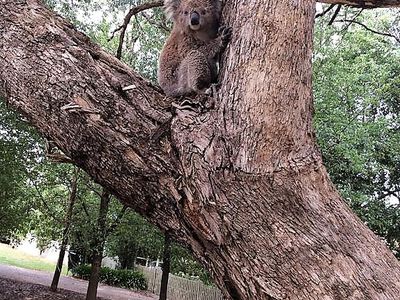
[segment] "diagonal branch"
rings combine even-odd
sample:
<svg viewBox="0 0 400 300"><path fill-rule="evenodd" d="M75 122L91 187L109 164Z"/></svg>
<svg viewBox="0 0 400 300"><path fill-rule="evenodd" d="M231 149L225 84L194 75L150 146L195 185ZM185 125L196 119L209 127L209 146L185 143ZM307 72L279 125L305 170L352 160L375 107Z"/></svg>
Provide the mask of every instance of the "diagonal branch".
<svg viewBox="0 0 400 300"><path fill-rule="evenodd" d="M339 4L344 5L361 8L366 8L366 9L370 8L387 7L400 7L400 1L398 0L369 0L365 1L355 0L318 0L318 2L332 4Z"/></svg>
<svg viewBox="0 0 400 300"><path fill-rule="evenodd" d="M323 16L333 9L336 5L337 4L331 4L328 8L320 13L316 14L315 18L318 18Z"/></svg>
<svg viewBox="0 0 400 300"><path fill-rule="evenodd" d="M352 20L348 19L344 19L340 20L335 20L335 22L340 22L345 23L356 24L373 33L376 34L393 38L398 42L400 43L400 37L398 37L392 34L383 32L377 31L368 27L364 24L360 22L353 19Z"/></svg>
<svg viewBox="0 0 400 300"><path fill-rule="evenodd" d="M342 5L338 5L335 11L328 24L328 25L332 25L332 24L336 18L339 13L341 9Z"/></svg>
<svg viewBox="0 0 400 300"><path fill-rule="evenodd" d="M93 176L96 181L106 187L120 199L144 215L151 216L160 222L159 227L179 227L182 219L176 206L180 197L176 181L181 175L180 166L177 162L174 151L167 139L155 143L150 139L160 126L171 118L171 100L160 93L159 89L135 73L127 66L90 41L86 36L78 32L62 19L42 6L39 2L31 1L27 6L25 1L10 1L12 5L0 3L0 35L2 39L0 46L0 92L5 100L21 112L46 136L51 137L60 149L79 166ZM74 104L74 110L64 110L64 106ZM120 186L113 184L114 178L119 178ZM88 110L97 112L92 114L84 113ZM18 30L18 28L29 28L29 30ZM19 69L23 73L15 72L15 68ZM36 76L30 76L33 69ZM130 90L123 89L130 85ZM22 86L26 91L21 93ZM39 59L42 55L47 59Z"/></svg>
<svg viewBox="0 0 400 300"><path fill-rule="evenodd" d="M125 16L123 24L114 30L111 37L110 36L109 41L113 38L116 32L121 31L119 39L119 45L117 51L116 57L121 58L122 53L122 49L126 31L132 17L140 12L153 8L162 6L164 2L163 0L159 0L157 1L149 2L141 4L131 8L126 16Z"/></svg>
<svg viewBox="0 0 400 300"><path fill-rule="evenodd" d="M123 218L125 214L128 209L128 206L124 205L123 207L115 219L109 227L106 234L109 235L120 225Z"/></svg>

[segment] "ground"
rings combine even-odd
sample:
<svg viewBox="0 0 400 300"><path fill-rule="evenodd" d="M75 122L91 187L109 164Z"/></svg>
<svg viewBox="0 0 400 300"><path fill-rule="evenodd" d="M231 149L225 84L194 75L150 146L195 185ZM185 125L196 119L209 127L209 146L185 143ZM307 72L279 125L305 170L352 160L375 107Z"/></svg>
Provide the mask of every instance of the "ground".
<svg viewBox="0 0 400 300"><path fill-rule="evenodd" d="M30 270L17 267L0 264L0 300L37 300L41 299L50 300L58 300L65 299L72 300L85 299L88 282L84 280L77 279L66 276L61 276L59 284L60 293L53 293L48 290L52 279L53 274L45 271ZM99 284L98 291L98 296L102 299L129 300L154 300L158 298L155 295L147 292L139 292L108 286L103 284Z"/></svg>
<svg viewBox="0 0 400 300"><path fill-rule="evenodd" d="M28 300L40 300L44 299L49 300L84 300L85 296L78 293L65 290L61 290L56 293L50 291L48 287L41 285L29 283L26 283L8 279L0 278L0 300L11 300L9 299L17 300L21 299Z"/></svg>

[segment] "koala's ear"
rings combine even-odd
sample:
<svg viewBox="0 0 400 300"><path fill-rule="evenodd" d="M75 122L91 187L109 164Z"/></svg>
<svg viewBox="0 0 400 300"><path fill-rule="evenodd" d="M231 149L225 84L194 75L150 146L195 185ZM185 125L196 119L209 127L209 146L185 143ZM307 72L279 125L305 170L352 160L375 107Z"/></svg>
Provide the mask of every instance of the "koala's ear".
<svg viewBox="0 0 400 300"><path fill-rule="evenodd" d="M173 20L176 12L180 4L180 0L165 0L164 3L164 7L165 13L168 19L169 19Z"/></svg>

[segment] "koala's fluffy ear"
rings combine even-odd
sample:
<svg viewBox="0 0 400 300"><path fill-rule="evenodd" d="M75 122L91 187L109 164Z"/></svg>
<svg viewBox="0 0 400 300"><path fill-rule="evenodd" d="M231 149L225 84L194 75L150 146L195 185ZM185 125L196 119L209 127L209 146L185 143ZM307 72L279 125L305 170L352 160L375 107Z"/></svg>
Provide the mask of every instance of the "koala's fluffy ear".
<svg viewBox="0 0 400 300"><path fill-rule="evenodd" d="M167 18L173 20L174 18L174 16L180 4L180 0L165 0L164 3L164 8Z"/></svg>

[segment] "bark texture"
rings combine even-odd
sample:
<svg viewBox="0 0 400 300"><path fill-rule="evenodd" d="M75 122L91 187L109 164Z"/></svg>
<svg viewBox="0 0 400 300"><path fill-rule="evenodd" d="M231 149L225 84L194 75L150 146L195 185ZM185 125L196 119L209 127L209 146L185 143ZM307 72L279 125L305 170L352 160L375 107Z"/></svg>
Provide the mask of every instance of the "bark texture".
<svg viewBox="0 0 400 300"><path fill-rule="evenodd" d="M160 91L113 57L104 52L60 18L55 16L35 1L3 0L0 4L0 91L9 103L27 116L42 133L54 140L65 153L122 201L136 210L190 248L196 256L210 271L217 284L229 299L251 300L270 299L397 299L400 292L400 264L383 244L346 206L331 183L318 152L312 127L311 57L314 1L251 1L245 0L227 1L224 12L225 22L234 28L233 39L225 53L221 75L221 87L215 109L201 114L179 109L172 119L170 129L159 139L159 126L171 118L169 110L171 100L163 96ZM134 85L129 91L123 87Z"/></svg>

